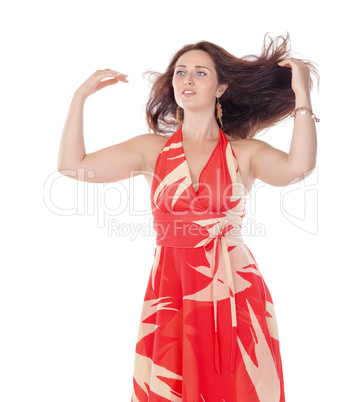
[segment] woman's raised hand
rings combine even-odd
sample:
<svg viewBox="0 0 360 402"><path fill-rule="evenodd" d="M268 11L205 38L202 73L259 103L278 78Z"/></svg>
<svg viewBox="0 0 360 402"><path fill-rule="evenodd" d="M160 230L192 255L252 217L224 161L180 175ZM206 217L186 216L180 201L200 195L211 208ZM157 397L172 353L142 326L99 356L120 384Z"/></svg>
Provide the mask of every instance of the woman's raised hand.
<svg viewBox="0 0 360 402"><path fill-rule="evenodd" d="M93 74L78 88L76 92L82 96L86 98L91 95L107 86L116 84L120 81L126 83L129 81L126 79L127 75L118 72L114 70L108 69L104 70L98 70Z"/></svg>
<svg viewBox="0 0 360 402"><path fill-rule="evenodd" d="M278 63L278 66L291 68L292 76L292 88L295 93L302 91L309 92L311 84L310 83L310 72L309 68L306 63L301 60L293 58L285 59Z"/></svg>

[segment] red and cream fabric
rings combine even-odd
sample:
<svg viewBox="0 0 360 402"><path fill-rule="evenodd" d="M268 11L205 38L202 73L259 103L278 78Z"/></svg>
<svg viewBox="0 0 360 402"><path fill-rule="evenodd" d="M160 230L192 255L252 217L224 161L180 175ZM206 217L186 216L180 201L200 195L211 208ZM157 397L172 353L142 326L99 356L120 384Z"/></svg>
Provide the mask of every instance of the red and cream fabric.
<svg viewBox="0 0 360 402"><path fill-rule="evenodd" d="M218 143L200 174L197 191L192 180L182 145L182 129L180 128L168 140L162 149L157 160L151 188L151 203L156 235L156 247L140 320L134 365L132 402L285 402L281 361L276 319L272 298L251 252L243 241L241 228L245 212L245 191L236 157L224 133L220 130Z"/></svg>

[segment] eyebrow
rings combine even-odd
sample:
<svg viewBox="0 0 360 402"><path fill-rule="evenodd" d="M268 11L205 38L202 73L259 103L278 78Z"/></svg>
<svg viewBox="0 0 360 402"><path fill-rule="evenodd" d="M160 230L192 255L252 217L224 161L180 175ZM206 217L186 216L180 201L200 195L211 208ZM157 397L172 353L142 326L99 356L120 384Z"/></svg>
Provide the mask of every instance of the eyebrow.
<svg viewBox="0 0 360 402"><path fill-rule="evenodd" d="M210 69L204 66L200 66L198 65L194 67L197 68L204 68L210 71ZM186 68L188 67L184 65L177 65L175 68L181 67Z"/></svg>

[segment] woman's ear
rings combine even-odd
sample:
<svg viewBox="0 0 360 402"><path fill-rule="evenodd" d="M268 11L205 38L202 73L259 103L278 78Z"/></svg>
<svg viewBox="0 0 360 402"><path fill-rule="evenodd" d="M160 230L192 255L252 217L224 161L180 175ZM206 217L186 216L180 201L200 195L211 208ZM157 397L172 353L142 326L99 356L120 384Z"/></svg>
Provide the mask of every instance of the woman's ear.
<svg viewBox="0 0 360 402"><path fill-rule="evenodd" d="M229 84L221 84L220 86L219 84L218 91L219 97L221 97L224 93L228 87Z"/></svg>

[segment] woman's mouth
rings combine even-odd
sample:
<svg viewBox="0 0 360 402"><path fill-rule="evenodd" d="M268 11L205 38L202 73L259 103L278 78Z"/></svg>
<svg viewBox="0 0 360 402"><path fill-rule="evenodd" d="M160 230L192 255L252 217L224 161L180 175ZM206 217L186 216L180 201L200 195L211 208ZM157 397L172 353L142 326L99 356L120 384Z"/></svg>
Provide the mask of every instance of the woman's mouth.
<svg viewBox="0 0 360 402"><path fill-rule="evenodd" d="M196 94L197 93L191 90L186 90L181 93L185 96L191 96Z"/></svg>

